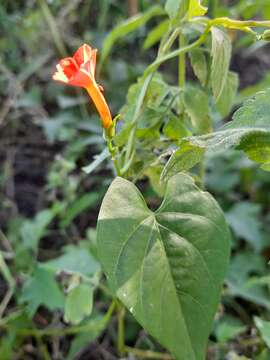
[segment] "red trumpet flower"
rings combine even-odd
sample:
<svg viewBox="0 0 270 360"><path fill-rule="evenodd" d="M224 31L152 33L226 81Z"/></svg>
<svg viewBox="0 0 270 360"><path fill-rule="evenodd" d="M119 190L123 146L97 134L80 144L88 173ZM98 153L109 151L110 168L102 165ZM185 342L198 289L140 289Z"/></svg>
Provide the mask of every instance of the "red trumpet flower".
<svg viewBox="0 0 270 360"><path fill-rule="evenodd" d="M103 127L107 129L112 125L112 117L108 106L102 93L103 89L96 82L95 77L96 59L97 49L93 49L85 43L77 50L73 56L62 59L56 66L57 70L53 75L53 79L66 84L85 88L93 101L101 118Z"/></svg>

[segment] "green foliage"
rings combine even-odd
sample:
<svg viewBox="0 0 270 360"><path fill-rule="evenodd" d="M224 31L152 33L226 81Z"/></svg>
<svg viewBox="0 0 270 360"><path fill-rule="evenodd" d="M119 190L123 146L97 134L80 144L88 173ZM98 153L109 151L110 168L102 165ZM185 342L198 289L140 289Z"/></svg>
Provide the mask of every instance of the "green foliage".
<svg viewBox="0 0 270 360"><path fill-rule="evenodd" d="M81 242L75 246L76 245L68 245L64 247L64 253L58 257L54 259L48 261L42 264L42 267L52 271L55 273L65 272L70 273L75 273L80 274L86 276L93 275L100 270L100 266L98 262L94 258L89 251L89 245L85 242Z"/></svg>
<svg viewBox="0 0 270 360"><path fill-rule="evenodd" d="M181 8L184 6L185 2L185 0L166 0L165 9L168 14L170 18L171 19L175 19L173 18L179 17Z"/></svg>
<svg viewBox="0 0 270 360"><path fill-rule="evenodd" d="M188 12L189 18L200 16L204 16L208 9L208 8L204 6L201 5L201 0L189 0L189 8Z"/></svg>
<svg viewBox="0 0 270 360"><path fill-rule="evenodd" d="M222 282L228 263L230 236L221 210L210 194L202 192L196 187L190 177L182 173L171 178L168 182L164 200L158 210L154 213L148 209L142 196L135 186L126 180L118 178L113 182L104 198L98 221L98 247L99 257L112 287L117 295L141 324L155 337L172 352L177 359L202 359L204 355L207 339L219 299ZM110 233L116 234L112 242Z"/></svg>
<svg viewBox="0 0 270 360"><path fill-rule="evenodd" d="M218 320L218 321L215 328L215 334L217 338L219 343L225 343L230 340L235 338L238 335L242 333L246 330L246 328L240 320L231 316L227 315L229 316L225 316Z"/></svg>
<svg viewBox="0 0 270 360"><path fill-rule="evenodd" d="M164 14L164 10L159 6L154 6L144 13L136 15L130 19L125 21L114 28L108 35L105 39L102 47L101 64L107 58L115 42L119 39L134 31L139 28L151 19L152 17Z"/></svg>
<svg viewBox="0 0 270 360"><path fill-rule="evenodd" d="M259 330L263 339L268 347L269 349L270 347L270 323L269 321L265 321L258 317L254 317L255 324L256 326Z"/></svg>
<svg viewBox="0 0 270 360"><path fill-rule="evenodd" d="M205 151L212 152L223 151L232 148L244 151L250 159L259 163L266 171L270 161L270 146L270 130L268 116L270 110L269 101L270 89L255 95L255 97L245 102L243 106L234 114L232 121L219 130L208 135L204 135L185 139L180 144L180 149L174 152L163 171L163 179L167 178L178 171L187 170L194 166L202 157Z"/></svg>
<svg viewBox="0 0 270 360"><path fill-rule="evenodd" d="M207 68L207 64L206 57L202 49L197 48L197 49L192 50L189 54L190 59L193 70L195 74L200 81L200 82L204 87L206 85L208 72Z"/></svg>
<svg viewBox="0 0 270 360"><path fill-rule="evenodd" d="M158 24L157 26L148 33L146 38L143 44L143 48L146 50L148 49L157 43L168 30L169 29L170 21L167 19Z"/></svg>
<svg viewBox="0 0 270 360"><path fill-rule="evenodd" d="M232 48L230 39L228 35L223 31L218 28L213 27L211 31L212 35L212 48L211 53L212 57L211 76L211 84L215 101L219 100L226 84L229 68Z"/></svg>
<svg viewBox="0 0 270 360"><path fill-rule="evenodd" d="M189 117L190 117L192 126L193 126L194 132L200 134L209 132L211 128L211 125L209 113L210 111L208 101L208 97L206 93L199 88L192 86L186 86L184 93L184 102L185 110ZM195 102L196 106L193 106Z"/></svg>
<svg viewBox="0 0 270 360"><path fill-rule="evenodd" d="M74 324L79 324L84 318L86 316L90 315L92 311L93 305L93 291L92 287L87 284L83 283L79 283L73 287L69 290L65 302L65 306L64 317L65 321Z"/></svg>
<svg viewBox="0 0 270 360"><path fill-rule="evenodd" d="M27 302L27 310L30 316L33 316L40 305L44 305L51 310L59 309L63 309L64 303L64 297L55 279L54 274L50 271L46 269L39 265L34 271L32 277L27 280L24 285L20 298L20 302Z"/></svg>
<svg viewBox="0 0 270 360"><path fill-rule="evenodd" d="M236 97L239 84L239 75L234 72L229 71L227 78L227 80L220 97L216 104L218 110L222 117L225 117L230 114L231 109L235 102Z"/></svg>
<svg viewBox="0 0 270 360"><path fill-rule="evenodd" d="M243 202L234 205L226 214L226 218L228 222L237 236L237 237L241 239L245 239L253 247L256 252L260 252L263 248L267 246L266 237L263 232L261 223L259 219L259 215L261 211L260 206L249 202Z"/></svg>

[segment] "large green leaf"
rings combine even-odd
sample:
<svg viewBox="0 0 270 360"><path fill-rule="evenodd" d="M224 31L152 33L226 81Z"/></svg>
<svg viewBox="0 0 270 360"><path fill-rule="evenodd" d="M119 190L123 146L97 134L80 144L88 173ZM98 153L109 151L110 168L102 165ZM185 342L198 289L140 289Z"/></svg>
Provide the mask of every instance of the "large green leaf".
<svg viewBox="0 0 270 360"><path fill-rule="evenodd" d="M177 360L204 360L208 336L211 329L214 315L219 301L222 284L228 264L230 236L222 211L209 193L203 192L195 185L191 177L182 173L171 178L168 182L164 200L158 210L154 212L148 208L141 194L133 183L118 177L114 180L103 200L98 221L98 253L111 287L118 297L147 331L172 352Z"/></svg>
<svg viewBox="0 0 270 360"><path fill-rule="evenodd" d="M207 135L195 136L183 139L180 144L179 149L174 152L163 170L162 177L165 180L176 173L183 170L188 170L201 160L205 152L214 153L232 148L244 151L250 159L259 163L264 170L270 170L270 89L258 93L251 99L247 100L241 108L234 113L233 120L224 126L220 130Z"/></svg>

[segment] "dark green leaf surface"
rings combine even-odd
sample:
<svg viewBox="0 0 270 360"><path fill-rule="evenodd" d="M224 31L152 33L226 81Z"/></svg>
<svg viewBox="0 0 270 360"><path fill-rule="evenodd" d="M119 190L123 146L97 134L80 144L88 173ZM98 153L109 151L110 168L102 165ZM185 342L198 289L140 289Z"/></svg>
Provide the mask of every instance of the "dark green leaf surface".
<svg viewBox="0 0 270 360"><path fill-rule="evenodd" d="M222 211L209 193L203 192L195 185L191 177L184 174L179 174L169 179L164 200L156 212L152 212L147 206L140 192L132 183L121 178L115 179L105 196L100 212L98 223L98 248L99 256L110 284L115 293L147 331L172 352L177 360L204 360L207 340L218 303L222 284L228 264L230 236Z"/></svg>

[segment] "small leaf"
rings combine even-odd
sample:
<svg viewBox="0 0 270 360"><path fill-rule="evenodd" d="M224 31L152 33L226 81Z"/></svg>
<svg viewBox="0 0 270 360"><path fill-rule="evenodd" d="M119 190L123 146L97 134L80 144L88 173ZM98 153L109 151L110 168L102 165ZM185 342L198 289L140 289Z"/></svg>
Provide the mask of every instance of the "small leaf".
<svg viewBox="0 0 270 360"><path fill-rule="evenodd" d="M227 80L222 93L219 99L216 104L218 110L222 116L222 117L226 117L230 112L232 107L236 100L237 91L239 84L239 77L237 73L233 72L229 72L227 78Z"/></svg>
<svg viewBox="0 0 270 360"><path fill-rule="evenodd" d="M262 284L261 277L266 271L265 267L265 263L262 257L258 255L253 252L248 252L246 251L233 256L231 260L228 273L226 279L226 283L228 288L228 292L232 296L241 298L258 305L270 309L270 299L269 288L266 284Z"/></svg>
<svg viewBox="0 0 270 360"><path fill-rule="evenodd" d="M64 253L58 257L54 259L42 263L43 268L49 269L54 272L57 273L64 271L68 272L79 273L86 276L93 275L100 270L100 266L98 262L94 258L89 251L88 245L85 240L76 245L77 246L72 245L68 245L64 247Z"/></svg>
<svg viewBox="0 0 270 360"><path fill-rule="evenodd" d="M98 253L111 287L119 298L147 331L172 352L177 360L202 360L205 356L207 341L219 300L223 279L227 270L230 248L230 235L222 211L209 193L203 192L194 184L192 178L182 173L170 178L162 204L157 211L153 212L147 207L142 195L133 183L121 178L116 178L111 185L102 203L98 221Z"/></svg>
<svg viewBox="0 0 270 360"><path fill-rule="evenodd" d="M186 112L189 116L191 120L192 125L196 133L206 133L210 131L211 127L209 112L208 96L202 89L190 85L185 87L184 94L184 103Z"/></svg>
<svg viewBox="0 0 270 360"><path fill-rule="evenodd" d="M169 121L164 125L163 130L164 135L170 139L174 140L178 140L180 139L191 135L191 132L182 120L181 118L181 120L176 116L171 113L169 115Z"/></svg>
<svg viewBox="0 0 270 360"><path fill-rule="evenodd" d="M204 148L194 146L186 141L182 141L180 148L173 153L163 169L161 176L161 181L166 181L172 176L178 173L178 172L187 170L191 168L195 165L202 159L205 152Z"/></svg>
<svg viewBox="0 0 270 360"><path fill-rule="evenodd" d="M261 210L259 205L245 201L247 202L236 203L226 214L226 218L228 222L231 226L237 236L244 239L249 242L256 252L260 252L268 244L264 241L264 237L262 231L262 225L259 219L260 210Z"/></svg>
<svg viewBox="0 0 270 360"><path fill-rule="evenodd" d="M117 40L136 30L150 20L152 17L164 14L164 10L159 6L154 6L150 8L146 12L138 14L121 23L117 26L108 34L103 43L101 56L100 63L102 64L108 56L113 46Z"/></svg>
<svg viewBox="0 0 270 360"><path fill-rule="evenodd" d="M40 305L45 305L49 310L62 309L64 305L64 297L57 284L55 280L53 272L39 266L38 266L31 277L24 284L20 298L20 302L27 302L27 309L30 316L33 316Z"/></svg>
<svg viewBox="0 0 270 360"><path fill-rule="evenodd" d="M207 81L207 71L208 73L207 67L207 63L206 58L203 51L200 49L195 49L190 52L189 51L190 62L191 60L191 65L195 74L203 86L205 86Z"/></svg>
<svg viewBox="0 0 270 360"><path fill-rule="evenodd" d="M100 154L95 156L95 160L88 165L84 167L83 166L83 171L87 174L89 174L93 172L103 161L110 157L110 154L107 148L105 148Z"/></svg>
<svg viewBox="0 0 270 360"><path fill-rule="evenodd" d="M96 192L90 192L92 193L87 193L76 199L73 204L70 205L64 214L64 215L61 221L60 225L63 229L70 225L75 218L80 214L91 207L96 206L97 203L100 198L100 194Z"/></svg>
<svg viewBox="0 0 270 360"><path fill-rule="evenodd" d="M265 321L258 317L254 317L255 324L256 326L259 330L264 341L268 347L269 349L270 347L270 321Z"/></svg>
<svg viewBox="0 0 270 360"><path fill-rule="evenodd" d="M211 81L214 98L217 103L222 93L226 83L229 69L232 48L230 39L228 35L223 31L213 26L211 30L212 34L212 60L211 77Z"/></svg>
<svg viewBox="0 0 270 360"><path fill-rule="evenodd" d="M85 317L91 314L93 306L93 288L88 284L81 283L72 289L68 294L66 299L65 306L64 320L69 323L75 324L79 324Z"/></svg>
<svg viewBox="0 0 270 360"><path fill-rule="evenodd" d="M238 335L242 333L246 330L246 328L240 320L231 316L226 315L221 318L216 325L215 334L217 338L218 342L224 343L234 338Z"/></svg>
<svg viewBox="0 0 270 360"><path fill-rule="evenodd" d="M203 16L207 12L208 8L201 5L201 0L189 0L189 8L188 12L189 18L190 19L194 17Z"/></svg>
<svg viewBox="0 0 270 360"><path fill-rule="evenodd" d="M48 226L54 218L62 209L61 205L59 203L55 203L55 205L50 209L45 209L41 211L35 216L34 220L26 220L21 228L21 236L25 247L29 249L36 250L39 241L45 234Z"/></svg>
<svg viewBox="0 0 270 360"><path fill-rule="evenodd" d="M186 0L167 0L165 5L165 9L168 14L170 18L170 19L174 19L178 16L180 15L180 10L182 5L184 4Z"/></svg>

